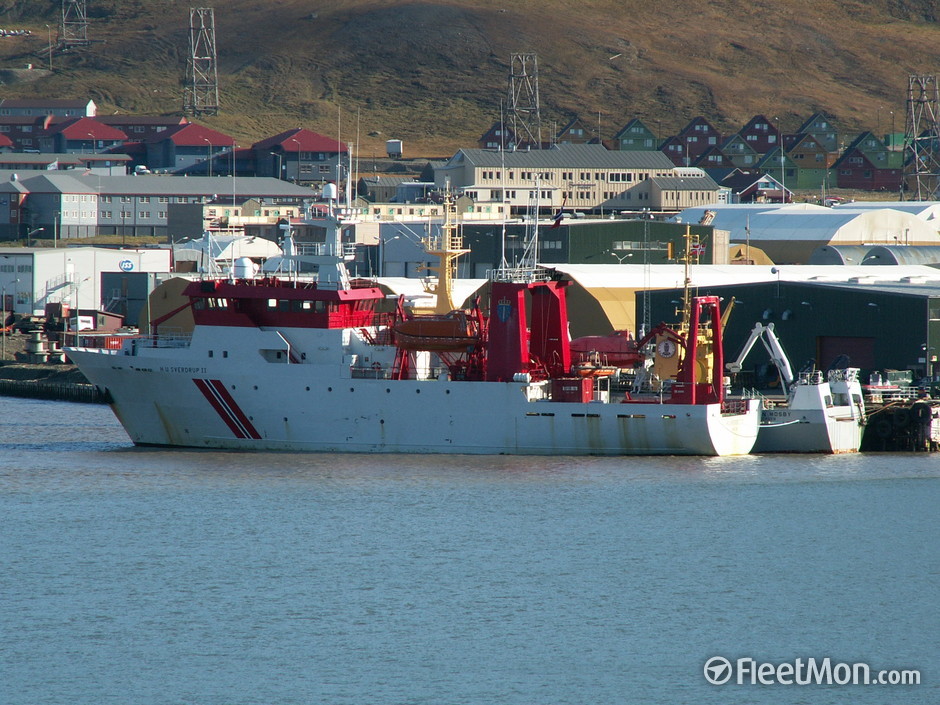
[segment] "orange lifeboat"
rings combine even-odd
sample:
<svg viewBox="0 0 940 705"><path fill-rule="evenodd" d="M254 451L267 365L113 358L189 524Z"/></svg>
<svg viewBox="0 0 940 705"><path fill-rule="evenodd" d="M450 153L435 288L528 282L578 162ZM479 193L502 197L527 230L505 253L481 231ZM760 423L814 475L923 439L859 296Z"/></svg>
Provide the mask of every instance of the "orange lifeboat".
<svg viewBox="0 0 940 705"><path fill-rule="evenodd" d="M397 347L407 350L447 352L466 352L479 342L480 337L476 322L463 311L454 311L444 315L418 315L412 318L398 322L393 327Z"/></svg>

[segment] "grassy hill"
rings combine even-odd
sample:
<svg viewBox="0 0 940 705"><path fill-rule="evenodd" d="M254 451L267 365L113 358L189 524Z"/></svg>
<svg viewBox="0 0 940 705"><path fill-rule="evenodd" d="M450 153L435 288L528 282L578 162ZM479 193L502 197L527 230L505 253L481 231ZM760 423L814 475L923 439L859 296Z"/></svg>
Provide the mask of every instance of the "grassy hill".
<svg viewBox="0 0 940 705"><path fill-rule="evenodd" d="M289 127L302 126L348 141L360 140L360 155L382 154L386 138L404 139L406 156L443 156L470 144L498 118L506 97L510 54L537 52L544 137L577 113L607 139L635 115L665 135L675 131L696 115L703 114L723 130L736 131L750 116L761 112L791 131L814 110L826 110L844 130L903 128L908 75L936 73L940 64L940 29L933 0L835 0L754 0L748 4L724 0L661 0L655 3L632 0L583 0L577 4L552 0L269 0L228 0L215 6L221 114L200 121L235 136L242 145ZM61 6L60 0L0 0L0 27L32 29L32 37L0 38L0 78L4 97L92 97L102 112L178 114L188 48L189 3L172 0L88 0L91 47L53 56L53 72L46 70L47 24L54 34ZM2 70L21 68L34 63L32 72Z"/></svg>

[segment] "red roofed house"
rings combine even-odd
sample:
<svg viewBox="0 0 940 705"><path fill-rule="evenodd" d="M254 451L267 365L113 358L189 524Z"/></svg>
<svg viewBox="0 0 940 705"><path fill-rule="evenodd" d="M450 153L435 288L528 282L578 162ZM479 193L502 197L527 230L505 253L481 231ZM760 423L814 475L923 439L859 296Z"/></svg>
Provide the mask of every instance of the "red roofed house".
<svg viewBox="0 0 940 705"><path fill-rule="evenodd" d="M303 128L294 128L253 144L251 148L255 155L256 175L260 177L273 177L291 181L300 184L321 184L331 181L341 182L346 175L339 168L340 161L344 162L348 151L346 145L333 139Z"/></svg>
<svg viewBox="0 0 940 705"><path fill-rule="evenodd" d="M97 121L123 131L127 134L129 139L142 142L171 128L190 122L186 117L178 116L163 117L158 116L113 114L105 116L96 116Z"/></svg>
<svg viewBox="0 0 940 705"><path fill-rule="evenodd" d="M227 165L236 146L235 140L228 135L195 123L188 123L169 128L145 140L147 151L147 166L152 171L166 171L171 173L217 175L221 172L213 170L213 162Z"/></svg>
<svg viewBox="0 0 940 705"><path fill-rule="evenodd" d="M39 137L39 151L50 153L94 153L111 149L124 143L128 136L122 131L99 122L93 118L82 117L49 123L44 135Z"/></svg>

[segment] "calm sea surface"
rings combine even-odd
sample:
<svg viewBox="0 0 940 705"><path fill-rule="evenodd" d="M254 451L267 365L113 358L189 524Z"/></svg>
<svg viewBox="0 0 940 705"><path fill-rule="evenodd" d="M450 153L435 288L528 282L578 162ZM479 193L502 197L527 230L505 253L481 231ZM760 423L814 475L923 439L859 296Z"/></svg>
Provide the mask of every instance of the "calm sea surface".
<svg viewBox="0 0 940 705"><path fill-rule="evenodd" d="M893 454L847 457L645 458L639 459L247 454L134 449L107 407L0 398L0 701L3 705L84 704L437 704L802 703L940 703L940 552L938 538L940 456ZM714 655L778 663L808 657L922 671L920 686L708 685L702 666Z"/></svg>

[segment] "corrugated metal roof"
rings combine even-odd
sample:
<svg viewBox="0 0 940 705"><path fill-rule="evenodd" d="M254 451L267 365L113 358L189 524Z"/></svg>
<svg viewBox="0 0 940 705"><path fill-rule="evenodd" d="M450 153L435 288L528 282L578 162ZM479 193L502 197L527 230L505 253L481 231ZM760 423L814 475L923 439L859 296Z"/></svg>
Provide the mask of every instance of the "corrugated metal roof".
<svg viewBox="0 0 940 705"><path fill-rule="evenodd" d="M664 190L681 191L706 190L711 190L716 191L720 188L716 182L707 175L697 177L678 176L672 177L652 177L650 180L658 187Z"/></svg>
<svg viewBox="0 0 940 705"><path fill-rule="evenodd" d="M27 175L20 174L20 182L30 191L38 192L81 193L90 193L122 195L181 195L198 196L221 193L242 196L301 198L313 198L313 190L271 177L189 177L150 175L130 176L113 176L83 175L61 172L32 172ZM0 181L4 177L0 171Z"/></svg>
<svg viewBox="0 0 940 705"><path fill-rule="evenodd" d="M458 155L463 155L463 160L477 167L536 168L567 168L652 169L673 170L676 166L660 151L612 151L599 144L560 144L544 150L518 151L506 151L475 149L461 149L449 164L454 162Z"/></svg>
<svg viewBox="0 0 940 705"><path fill-rule="evenodd" d="M905 291L919 287L933 290L935 295L940 295L940 269L919 265L902 265L889 267L813 265L784 265L774 266L752 265L691 265L688 270L692 286L710 286L767 282L807 282L870 287L874 284L861 284L850 282L852 278L874 279L878 286L895 287ZM586 288L627 289L645 289L682 288L686 271L683 265L604 264L600 265L568 264L554 264L549 266L569 276ZM900 280L906 278L925 278L932 283L928 288L921 284L906 284Z"/></svg>
<svg viewBox="0 0 940 705"><path fill-rule="evenodd" d="M934 201L853 201L835 205L834 208L839 210L846 209L858 210L888 208L913 214L925 220L932 220L940 218L940 202Z"/></svg>
<svg viewBox="0 0 940 705"><path fill-rule="evenodd" d="M698 222L706 210L715 210L714 227L729 231L731 240L739 242L749 237L751 241L814 241L829 242L834 240L848 244L875 243L893 243L898 239L907 238L908 242L940 241L936 229L922 219L908 213L892 209L871 209L831 208L809 204L791 204L783 206L771 204L715 204L683 210L679 215L683 222Z"/></svg>

